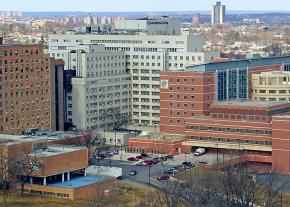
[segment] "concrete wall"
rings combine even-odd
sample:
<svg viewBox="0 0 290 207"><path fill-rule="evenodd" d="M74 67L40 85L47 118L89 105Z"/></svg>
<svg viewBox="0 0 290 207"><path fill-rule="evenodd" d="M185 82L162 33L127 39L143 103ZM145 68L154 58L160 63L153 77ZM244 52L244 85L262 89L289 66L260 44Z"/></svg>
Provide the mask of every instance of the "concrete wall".
<svg viewBox="0 0 290 207"><path fill-rule="evenodd" d="M86 170L86 171L88 175L92 175L96 176L101 175L109 176L117 178L117 177L122 176L122 168L112 167L102 166L98 166L92 165L94 166L89 166Z"/></svg>

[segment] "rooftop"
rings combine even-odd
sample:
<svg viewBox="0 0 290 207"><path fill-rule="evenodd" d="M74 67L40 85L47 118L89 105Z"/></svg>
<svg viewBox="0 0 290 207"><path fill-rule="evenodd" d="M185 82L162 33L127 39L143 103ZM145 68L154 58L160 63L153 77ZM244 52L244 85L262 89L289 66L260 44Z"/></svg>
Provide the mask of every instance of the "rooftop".
<svg viewBox="0 0 290 207"><path fill-rule="evenodd" d="M179 139L183 139L186 137L183 135L179 135L169 134L165 134L161 133L159 134L150 134L142 136L135 137L137 138L151 140L170 141L174 141Z"/></svg>
<svg viewBox="0 0 290 207"><path fill-rule="evenodd" d="M92 184L97 183L101 183L109 180L112 179L111 177L107 176L83 176L85 177L80 177L72 179L69 181L61 182L50 184L47 185L50 186L66 188L73 189L73 188L77 188Z"/></svg>
<svg viewBox="0 0 290 207"><path fill-rule="evenodd" d="M44 157L53 156L66 153L82 150L87 148L83 147L67 146L50 146L46 149L48 150L39 151L39 154L36 155L39 157Z"/></svg>
<svg viewBox="0 0 290 207"><path fill-rule="evenodd" d="M278 106L282 104L286 104L289 102L275 102L259 101L241 101L243 100L236 101L238 100L235 100L231 101L226 101L213 103L216 105L235 106L248 106L265 107Z"/></svg>
<svg viewBox="0 0 290 207"><path fill-rule="evenodd" d="M57 140L72 137L74 137L78 135L74 132L62 132L56 131L52 132L48 131L43 131L45 132L36 132L36 134L34 135L14 135L0 134L0 139L6 139L11 141L12 142L23 142L27 141L28 142L42 140Z"/></svg>
<svg viewBox="0 0 290 207"><path fill-rule="evenodd" d="M215 62L190 66L186 68L187 73L188 72L213 72L217 70L236 69L238 68L243 69L250 67L255 67L271 65L287 63L290 63L290 56L282 56L278 57L269 57L265 58L249 59L237 60L233 60L222 62Z"/></svg>

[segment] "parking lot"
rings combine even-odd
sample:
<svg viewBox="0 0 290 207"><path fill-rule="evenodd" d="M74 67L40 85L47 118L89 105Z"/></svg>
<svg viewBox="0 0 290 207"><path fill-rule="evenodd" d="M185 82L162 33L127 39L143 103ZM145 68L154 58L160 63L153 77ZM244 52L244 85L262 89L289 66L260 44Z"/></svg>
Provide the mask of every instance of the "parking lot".
<svg viewBox="0 0 290 207"><path fill-rule="evenodd" d="M184 162L190 162L196 166L199 162L204 162L210 164L216 163L217 161L221 162L224 160L232 159L234 156L225 155L209 154L205 154L196 158L193 154L183 154L175 155L174 158L166 161L148 166L138 166L136 165L144 160L136 161L128 161L128 157L135 157L141 155L134 153L128 153L123 151L109 158L106 158L102 160L99 160L99 165L106 166L118 167L122 168L123 176L124 177L137 182L149 183L149 173L150 175L150 183L156 185L157 185L161 182L156 179L159 176L164 175L166 170L173 167L180 166ZM152 159L155 157L161 157L165 155L157 155L149 155L149 157L143 160ZM136 170L137 174L133 176L128 175L132 170Z"/></svg>

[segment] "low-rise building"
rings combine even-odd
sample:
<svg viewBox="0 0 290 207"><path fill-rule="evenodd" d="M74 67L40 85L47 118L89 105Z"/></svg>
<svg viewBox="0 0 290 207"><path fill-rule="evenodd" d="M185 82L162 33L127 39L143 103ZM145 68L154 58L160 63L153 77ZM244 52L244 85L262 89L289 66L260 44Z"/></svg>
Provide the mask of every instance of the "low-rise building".
<svg viewBox="0 0 290 207"><path fill-rule="evenodd" d="M22 175L24 184L24 193L48 196L74 200L79 199L91 198L96 196L97 192L106 190L114 185L114 178L107 176L87 176L86 169L88 166L88 150L86 147L64 146L54 146L48 145L48 138L44 136L26 136L0 135L1 158L7 159L8 164L7 172L16 169L16 172L19 172L18 178ZM25 175L26 170L20 170L25 168L26 169L28 165L33 166L31 173ZM28 159L23 159L23 155L30 158ZM16 187L20 190L22 186L19 185Z"/></svg>
<svg viewBox="0 0 290 207"><path fill-rule="evenodd" d="M175 155L185 151L187 149L183 149L183 145L181 144L187 140L184 135L162 134L150 134L142 136L135 137L130 139L129 142L129 146L127 147L127 151L131 152L140 153L145 153L164 154Z"/></svg>

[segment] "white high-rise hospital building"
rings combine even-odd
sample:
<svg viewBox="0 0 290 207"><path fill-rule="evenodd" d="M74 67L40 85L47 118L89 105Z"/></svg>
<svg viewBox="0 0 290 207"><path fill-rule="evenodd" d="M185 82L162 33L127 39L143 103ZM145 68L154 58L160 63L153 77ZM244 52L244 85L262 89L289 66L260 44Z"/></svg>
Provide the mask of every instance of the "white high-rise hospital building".
<svg viewBox="0 0 290 207"><path fill-rule="evenodd" d="M76 49L81 44L97 44L104 45L106 52L123 52L125 55L125 66L130 75L131 81L130 90L132 94L131 104L132 108L132 120L134 124L154 126L159 125L160 118L159 103L160 98L159 91L160 82L159 77L160 71L167 70L174 70L172 71L184 70L188 65L199 64L211 61L212 58L219 56L218 52L203 53L204 40L201 35L191 35L187 36L179 35L107 35L85 34L78 34L70 32L66 34L56 35L49 35L49 47L48 51L52 57L65 59L65 69L76 69L79 63L70 61L67 54Z"/></svg>

